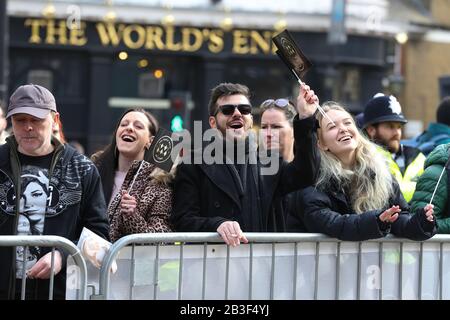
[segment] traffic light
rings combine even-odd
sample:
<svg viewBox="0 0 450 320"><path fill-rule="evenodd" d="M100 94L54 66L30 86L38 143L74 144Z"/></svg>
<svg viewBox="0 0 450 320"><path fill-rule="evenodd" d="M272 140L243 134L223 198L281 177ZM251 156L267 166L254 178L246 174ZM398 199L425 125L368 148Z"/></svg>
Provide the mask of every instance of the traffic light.
<svg viewBox="0 0 450 320"><path fill-rule="evenodd" d="M171 109L170 114L170 127L173 132L181 131L185 129L185 125L188 121L189 112L188 107L188 103L191 101L190 92L184 91L172 91L170 94Z"/></svg>
<svg viewBox="0 0 450 320"><path fill-rule="evenodd" d="M183 126L184 122L181 116L177 115L176 115L171 119L171 123L170 125L172 132L178 132L183 130L184 129Z"/></svg>

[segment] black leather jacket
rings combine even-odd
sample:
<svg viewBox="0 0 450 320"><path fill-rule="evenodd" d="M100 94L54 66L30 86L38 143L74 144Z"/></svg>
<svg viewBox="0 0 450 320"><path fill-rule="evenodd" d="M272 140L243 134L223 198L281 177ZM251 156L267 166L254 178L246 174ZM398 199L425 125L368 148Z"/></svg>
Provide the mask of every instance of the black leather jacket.
<svg viewBox="0 0 450 320"><path fill-rule="evenodd" d="M47 207L44 224L43 235L54 235L61 236L76 242L80 235L82 228L86 227L108 240L109 225L106 213L106 205L102 191L100 178L97 169L88 158L80 154L72 147L60 144L58 140L53 139L55 150L50 169L51 200ZM20 178L21 168L17 152L17 143L14 136L9 136L6 144L0 146L0 235L16 235L19 215L21 193ZM15 247L0 247L0 299L14 299L15 293ZM55 298L65 298L65 267L55 277L55 286L54 290ZM36 287L31 296L47 299L49 280L36 280ZM41 255L47 254L52 248L42 248ZM67 256L63 250L58 250L62 253L64 266Z"/></svg>

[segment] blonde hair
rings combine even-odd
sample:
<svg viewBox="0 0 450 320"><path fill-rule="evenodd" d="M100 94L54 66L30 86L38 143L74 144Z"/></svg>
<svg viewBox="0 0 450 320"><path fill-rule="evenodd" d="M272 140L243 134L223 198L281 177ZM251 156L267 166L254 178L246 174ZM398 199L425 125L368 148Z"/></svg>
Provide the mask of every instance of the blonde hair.
<svg viewBox="0 0 450 320"><path fill-rule="evenodd" d="M180 156L177 156L169 173L157 167L156 166L152 172L151 172L150 176L157 184L161 184L166 186L170 186L170 185L173 181L175 177L177 167L181 160L180 161Z"/></svg>
<svg viewBox="0 0 450 320"><path fill-rule="evenodd" d="M374 144L367 139L360 131L358 134L356 153L356 161L351 171L343 168L341 162L335 155L330 152L319 149L321 159L318 179L316 183L316 187L321 190L325 190L333 185L337 185L344 186L351 203L352 209L359 214L371 210L382 209L388 206L389 199L393 192L392 178L385 160ZM345 109L335 102L330 101L323 104L324 111L337 110L348 113L357 131L357 127L353 118ZM322 141L322 135L321 128L318 128L318 142ZM322 113L317 113L316 117L320 124L323 118Z"/></svg>

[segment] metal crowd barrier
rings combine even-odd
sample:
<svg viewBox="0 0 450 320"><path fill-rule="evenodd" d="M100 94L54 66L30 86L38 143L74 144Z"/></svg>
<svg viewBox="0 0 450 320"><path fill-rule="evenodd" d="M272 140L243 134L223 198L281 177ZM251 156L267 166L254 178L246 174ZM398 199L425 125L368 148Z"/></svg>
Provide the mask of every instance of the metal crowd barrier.
<svg viewBox="0 0 450 320"><path fill-rule="evenodd" d="M91 294L91 299L233 299L245 300L260 299L365 299L372 300L395 299L450 299L450 235L437 235L423 243L389 236L385 238L360 242L343 242L321 234L299 233L245 233L250 243L233 248L225 245L216 233L158 233L154 234L137 234L124 237L114 243L105 257L99 274L98 293ZM117 261L118 270L114 275L110 271L113 261Z"/></svg>
<svg viewBox="0 0 450 320"><path fill-rule="evenodd" d="M26 291L26 268L25 268L27 248L31 246L44 247L52 247L51 271L49 291L49 300L53 300L54 268L54 250L57 248L61 248L66 250L72 258L77 268L68 268L68 277L72 282L77 284L73 287L77 290L77 298L81 300L85 300L87 295L87 270L85 261L81 255L79 250L75 244L68 239L58 236L49 236L45 235L39 236L12 235L10 236L0 236L0 247L24 247L25 258L23 258L21 299L24 300ZM74 273L69 274L69 270Z"/></svg>

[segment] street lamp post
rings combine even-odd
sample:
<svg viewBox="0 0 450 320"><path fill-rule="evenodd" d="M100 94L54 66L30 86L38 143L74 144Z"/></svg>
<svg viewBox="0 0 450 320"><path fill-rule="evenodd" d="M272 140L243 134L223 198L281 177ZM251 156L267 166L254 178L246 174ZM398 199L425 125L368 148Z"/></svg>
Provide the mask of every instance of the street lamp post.
<svg viewBox="0 0 450 320"><path fill-rule="evenodd" d="M393 94L399 98L403 94L404 82L403 58L404 52L404 46L408 40L408 34L405 32L399 32L395 37L395 57L393 74L388 77L389 78L390 90Z"/></svg>
<svg viewBox="0 0 450 320"><path fill-rule="evenodd" d="M7 101L8 89L7 82L8 84L8 48L9 38L8 25L7 4L7 0L2 0L4 1L0 1L0 105L5 106Z"/></svg>

